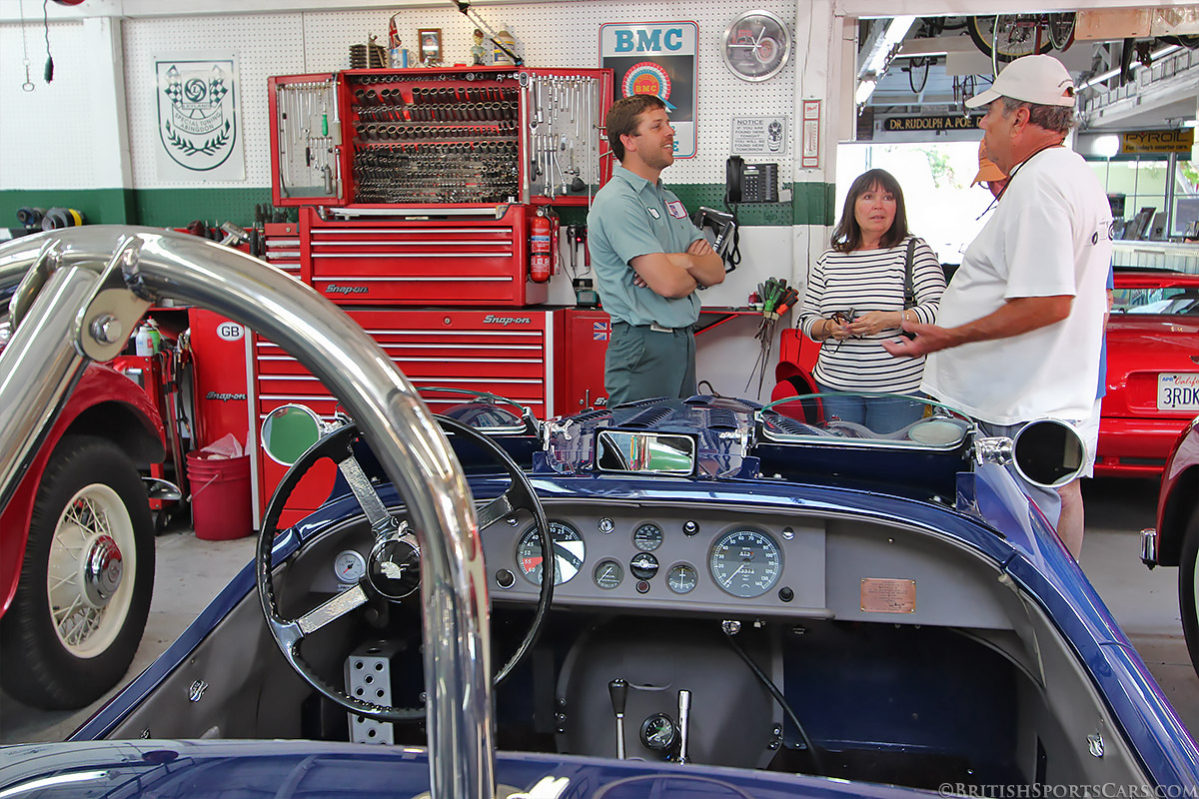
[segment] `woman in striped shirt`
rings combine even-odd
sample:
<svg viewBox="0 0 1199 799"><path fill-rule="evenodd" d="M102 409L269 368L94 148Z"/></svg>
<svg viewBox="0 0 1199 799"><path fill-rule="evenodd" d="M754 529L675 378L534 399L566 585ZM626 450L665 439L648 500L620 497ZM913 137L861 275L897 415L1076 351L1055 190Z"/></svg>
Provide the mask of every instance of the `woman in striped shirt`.
<svg viewBox="0 0 1199 799"><path fill-rule="evenodd" d="M916 305L904 309L905 265L909 236L902 191L896 179L887 171L875 168L859 176L850 187L840 220L832 235L832 247L819 257L810 275L799 320L803 333L823 343L814 374L820 392L889 393L919 395L924 358L894 359L881 347L881 342L899 335L902 319L933 323L946 279L935 254L924 240L915 237L912 276ZM892 397L830 396L822 398L825 418L860 423L879 433L893 432L918 419L924 410L921 401Z"/></svg>

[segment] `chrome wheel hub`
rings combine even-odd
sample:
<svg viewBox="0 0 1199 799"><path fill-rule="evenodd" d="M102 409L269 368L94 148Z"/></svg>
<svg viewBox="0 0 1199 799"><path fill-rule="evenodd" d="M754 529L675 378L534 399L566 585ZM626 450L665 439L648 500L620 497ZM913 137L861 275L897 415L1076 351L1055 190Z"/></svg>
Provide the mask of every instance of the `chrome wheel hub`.
<svg viewBox="0 0 1199 799"><path fill-rule="evenodd" d="M82 578L84 596L89 603L95 607L103 607L113 596L120 585L124 569L121 551L115 540L111 536L102 534L97 536L92 540L85 561Z"/></svg>

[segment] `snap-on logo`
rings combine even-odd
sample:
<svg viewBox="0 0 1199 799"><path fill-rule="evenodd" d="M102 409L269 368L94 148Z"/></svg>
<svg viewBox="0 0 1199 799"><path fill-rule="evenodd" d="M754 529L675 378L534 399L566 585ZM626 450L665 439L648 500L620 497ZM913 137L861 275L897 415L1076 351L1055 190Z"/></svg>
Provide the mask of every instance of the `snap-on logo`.
<svg viewBox="0 0 1199 799"><path fill-rule="evenodd" d="M370 288L363 286L342 286L335 284L331 284L326 287L326 294L363 294L368 292Z"/></svg>
<svg viewBox="0 0 1199 799"><path fill-rule="evenodd" d="M246 393L234 393L210 391L206 395L206 399L211 400L218 400L224 402L235 400L240 401L248 399Z"/></svg>
<svg viewBox="0 0 1199 799"><path fill-rule="evenodd" d="M488 314L483 321L484 324L510 325L517 324L531 324L531 318L525 317L496 316L492 314Z"/></svg>

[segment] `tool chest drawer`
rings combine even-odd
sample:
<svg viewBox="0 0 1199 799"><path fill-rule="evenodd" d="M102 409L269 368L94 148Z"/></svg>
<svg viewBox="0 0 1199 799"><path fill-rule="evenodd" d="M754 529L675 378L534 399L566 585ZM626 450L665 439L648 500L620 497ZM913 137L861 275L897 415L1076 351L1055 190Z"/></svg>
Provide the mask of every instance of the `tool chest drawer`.
<svg viewBox="0 0 1199 799"><path fill-rule="evenodd" d="M383 349L403 372L435 413L469 400L469 396L432 390L438 387L495 393L527 406L540 419L553 414L552 373L553 312L533 310L455 310L351 308L346 311ZM329 390L280 347L255 334L253 342L253 381L251 403L257 432L269 411L286 404L303 404L330 422L339 406ZM272 461L259 446L256 450L257 519L265 509L265 502L287 469ZM289 502L289 507L299 510L314 510L325 496L314 496Z"/></svg>
<svg viewBox="0 0 1199 799"><path fill-rule="evenodd" d="M380 218L363 217L323 220L311 209L303 209L300 223L305 277L318 291L336 303L346 305L381 304L397 305L520 306L545 302L547 286L528 281L528 241L525 206L512 205L464 216L444 215L444 209L429 209L428 215Z"/></svg>
<svg viewBox="0 0 1199 799"><path fill-rule="evenodd" d="M267 263L286 272L296 279L302 279L301 248L298 223L265 223L264 228L264 251L262 257Z"/></svg>

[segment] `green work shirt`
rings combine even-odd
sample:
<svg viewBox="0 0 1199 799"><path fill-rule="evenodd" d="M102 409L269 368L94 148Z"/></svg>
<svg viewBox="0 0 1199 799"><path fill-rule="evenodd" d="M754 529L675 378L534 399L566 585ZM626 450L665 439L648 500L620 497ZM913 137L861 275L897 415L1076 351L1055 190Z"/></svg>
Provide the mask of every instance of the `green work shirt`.
<svg viewBox="0 0 1199 799"><path fill-rule="evenodd" d="M610 180L597 194L587 218L589 247L598 291L604 309L614 320L636 325L658 324L666 327L677 328L693 325L698 319L701 303L695 291L685 298L674 299L662 297L649 288L634 286L635 271L629 264L634 257L655 253L682 253L694 241L703 237L701 231L691 222L683 205L672 192L617 165Z"/></svg>

